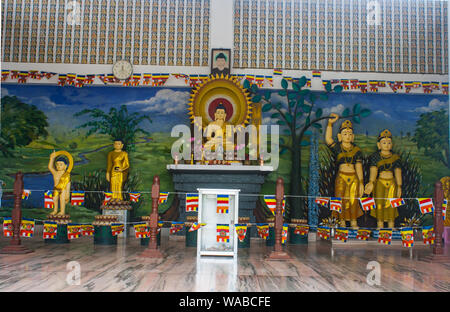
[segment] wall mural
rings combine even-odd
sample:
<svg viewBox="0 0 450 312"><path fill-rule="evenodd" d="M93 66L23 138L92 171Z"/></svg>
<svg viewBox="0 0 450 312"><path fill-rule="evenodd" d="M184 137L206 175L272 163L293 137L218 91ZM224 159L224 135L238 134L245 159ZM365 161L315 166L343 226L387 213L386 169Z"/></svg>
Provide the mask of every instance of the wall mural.
<svg viewBox="0 0 450 312"><path fill-rule="evenodd" d="M20 170L25 173L25 189L35 190L24 203L24 217L43 218L49 213L44 208L44 192L53 188L53 178L48 169L49 155L55 151L67 150L73 157L74 165L71 175L73 190L100 190L107 191L108 185L106 178L107 155L113 148L113 140L120 136L129 155L130 169L123 189L127 191L150 191L153 175L158 174L161 179L161 191L174 191L171 177L165 166L173 163L170 152L172 143L178 138L170 138L171 128L178 124L189 125L188 106L190 88L128 88L116 87L64 88L54 86L2 84L1 95L0 179L6 182L4 189L12 189L13 174ZM403 197L432 197L434 183L439 179L450 174L448 135L448 97L441 95L369 94L344 93L332 93L327 100L316 100L322 115L327 116L333 113L342 115L346 108L352 110L356 103L372 112L358 123L352 122L355 145L359 147L364 176L364 184L369 183L371 157L377 150L377 140L383 130L388 129L392 137L393 151L400 156L403 182ZM309 143L301 147L300 162L303 190L310 195L334 196L334 185L337 174L334 164L336 160L325 144L325 136L328 120L323 120L320 125L305 134L304 141ZM84 206L74 208L69 203L66 208L75 222L88 222L98 213L104 194L87 192ZM262 194L273 194L276 177L283 176L288 191L291 183L291 152L283 152L278 170L268 176L262 188ZM132 217L148 215L151 205L150 197L143 195L132 211ZM262 117L262 124L276 124L278 120L272 111L265 111ZM417 207L412 204L398 210L400 218L412 215ZM1 216L9 216L13 201L7 199L2 201ZM334 124L332 135L334 141L341 126L343 119ZM272 95L272 101L286 101L275 91ZM168 202L159 206L162 212L172 204L170 196ZM282 141L289 141L290 137L284 134L281 130ZM328 213L319 209L319 217L325 217ZM129 120L125 124L116 122L125 118Z"/></svg>

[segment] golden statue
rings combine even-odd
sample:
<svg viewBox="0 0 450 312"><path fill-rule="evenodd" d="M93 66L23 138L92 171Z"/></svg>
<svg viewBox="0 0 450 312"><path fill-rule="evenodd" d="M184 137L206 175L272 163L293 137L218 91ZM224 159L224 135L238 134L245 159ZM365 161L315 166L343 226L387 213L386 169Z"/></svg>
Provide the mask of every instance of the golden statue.
<svg viewBox="0 0 450 312"><path fill-rule="evenodd" d="M234 130L229 133L230 131L227 132L227 126L233 126L226 121L227 114L225 106L220 102L215 111L214 116L214 120L207 126L206 131L206 139L207 141L204 146L204 150L215 151L215 147L222 147L224 151L234 151Z"/></svg>
<svg viewBox="0 0 450 312"><path fill-rule="evenodd" d="M333 216L338 217L340 221L340 226L344 228L349 220L352 228L358 228L357 224L357 220L363 213L359 206L358 198L363 194L364 187L363 182L362 153L359 147L353 144L354 138L353 127L351 121L347 120L343 122L337 135L339 143L335 143L332 137L332 126L339 118L338 114L331 113L326 131L325 138L326 143L336 156L336 163L338 170L335 182L335 196L342 198L342 212L339 214L333 210Z"/></svg>
<svg viewBox="0 0 450 312"><path fill-rule="evenodd" d="M113 194L111 200L114 201L119 200L123 200L122 192L122 188L125 181L126 181L129 167L128 153L122 150L124 145L122 139L115 139L114 142L114 150L108 153L107 160L107 167L106 178L109 183L110 181L110 190Z"/></svg>
<svg viewBox="0 0 450 312"><path fill-rule="evenodd" d="M370 171L369 181L365 187L364 194L370 194L373 192L376 204L376 209L371 210L370 214L377 219L377 228L384 228L384 222L388 222L388 227L393 228L395 219L398 215L398 210L391 205L389 198L401 198L402 192L402 174L399 154L393 154L392 149L393 145L392 140L392 135L390 131L386 129L379 134L377 143L378 151L371 155L369 159Z"/></svg>
<svg viewBox="0 0 450 312"><path fill-rule="evenodd" d="M71 155L66 151L51 152L48 168L53 176L54 181L53 198L53 206L54 208L50 215L65 215L65 205L69 202L70 198L70 190L71 186L70 179L70 174L73 168L73 159ZM59 156L65 156L69 162L67 165L66 159ZM58 214L58 209L60 211Z"/></svg>
<svg viewBox="0 0 450 312"><path fill-rule="evenodd" d="M450 177L447 176L440 179L440 180L442 184L444 195L444 197L447 201L447 203L450 202ZM450 209L448 208L447 207L446 213L446 217L444 221L444 226L449 227L450 227Z"/></svg>

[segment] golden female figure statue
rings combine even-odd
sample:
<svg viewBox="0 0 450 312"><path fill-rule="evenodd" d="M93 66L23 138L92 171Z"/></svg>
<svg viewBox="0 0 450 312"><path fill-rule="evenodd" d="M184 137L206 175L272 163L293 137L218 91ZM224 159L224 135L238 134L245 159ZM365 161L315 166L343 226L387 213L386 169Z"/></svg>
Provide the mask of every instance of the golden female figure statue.
<svg viewBox="0 0 450 312"><path fill-rule="evenodd" d="M110 190L113 194L111 200L123 200L122 192L122 188L125 181L126 181L129 167L128 153L122 150L124 145L122 139L116 139L114 142L114 150L108 153L107 160L107 167L106 178L109 183L110 181Z"/></svg>
<svg viewBox="0 0 450 312"><path fill-rule="evenodd" d="M332 126L338 120L339 116L335 114L331 114L326 131L325 137L326 143L332 150L336 157L336 164L338 171L335 183L335 196L342 198L342 212L337 216L340 220L340 226L344 228L349 220L352 228L357 228L357 220L363 213L359 206L358 198L363 194L364 187L363 182L362 155L360 148L353 144L354 140L354 136L352 124L349 120L343 122L337 135L339 143L335 143L332 137ZM333 211L335 217L337 213Z"/></svg>
<svg viewBox="0 0 450 312"><path fill-rule="evenodd" d="M73 159L71 155L66 151L59 151L57 152L53 152L50 156L48 167L53 176L54 180L53 198L54 208L51 215L65 215L65 205L69 202L70 198L70 189L71 185L70 181L70 174L73 168ZM61 155L65 156L69 160L69 165L67 165L66 160L62 157L56 158ZM60 211L58 214L58 207Z"/></svg>
<svg viewBox="0 0 450 312"><path fill-rule="evenodd" d="M398 209L392 207L389 198L400 198L402 193L402 174L399 155L392 153L392 135L390 131L386 129L379 134L377 145L379 151L371 155L369 160L370 166L370 176L368 184L365 187L365 193L369 194L373 192L376 204L376 209L371 210L370 214L377 219L377 227L380 228L384 227L384 222L388 222L388 228L394 227L394 221L398 214Z"/></svg>

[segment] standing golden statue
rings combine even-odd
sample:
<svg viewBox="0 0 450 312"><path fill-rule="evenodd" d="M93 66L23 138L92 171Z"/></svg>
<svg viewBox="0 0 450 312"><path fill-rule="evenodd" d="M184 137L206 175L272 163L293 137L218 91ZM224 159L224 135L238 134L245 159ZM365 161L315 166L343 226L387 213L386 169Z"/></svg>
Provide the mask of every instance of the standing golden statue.
<svg viewBox="0 0 450 312"><path fill-rule="evenodd" d="M54 181L53 198L53 210L50 215L65 215L65 205L69 202L70 198L71 179L70 175L73 168L73 159L71 155L66 151L51 152L48 168L53 176ZM67 158L69 164L67 164L66 160L63 156ZM58 214L58 209L60 211Z"/></svg>
<svg viewBox="0 0 450 312"><path fill-rule="evenodd" d="M107 167L106 178L109 183L110 181L110 190L112 193L111 201L123 200L122 192L123 186L127 178L128 170L130 166L129 164L128 153L123 150L124 145L122 139L116 139L113 144L114 150L108 153L107 160Z"/></svg>
<svg viewBox="0 0 450 312"><path fill-rule="evenodd" d="M393 228L395 219L398 215L398 209L393 207L390 202L390 198L401 198L402 192L402 174L400 160L400 156L392 152L393 143L392 142L392 135L390 131L386 129L379 134L377 143L378 151L371 155L369 159L370 171L370 177L364 191L367 195L373 193L376 204L376 209L371 210L370 214L377 219L377 228L384 228L384 222L388 222L388 227Z"/></svg>
<svg viewBox="0 0 450 312"><path fill-rule="evenodd" d="M363 180L362 153L359 147L353 144L354 140L353 125L348 119L343 122L337 135L339 143L335 143L332 137L332 126L339 118L338 114L331 113L325 135L325 139L326 143L336 156L336 164L338 170L335 182L335 196L342 198L342 212L339 214L333 211L333 215L339 219L341 228L346 226L346 221L350 221L351 228L357 228L357 218L363 215L363 213L359 206L358 198L363 194L364 189Z"/></svg>
<svg viewBox="0 0 450 312"><path fill-rule="evenodd" d="M450 202L450 177L447 176L440 179L440 180L442 184L444 195L444 197L447 201L447 203ZM448 207L446 210L446 216L444 222L444 226L449 227L450 227L450 210Z"/></svg>

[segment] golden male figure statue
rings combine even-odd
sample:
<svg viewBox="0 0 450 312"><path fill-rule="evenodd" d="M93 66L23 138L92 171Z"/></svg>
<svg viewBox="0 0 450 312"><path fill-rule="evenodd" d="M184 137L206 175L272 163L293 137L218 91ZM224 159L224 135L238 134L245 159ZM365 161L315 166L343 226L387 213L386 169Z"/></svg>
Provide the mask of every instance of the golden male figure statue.
<svg viewBox="0 0 450 312"><path fill-rule="evenodd" d="M234 133L227 133L226 128L230 124L226 122L227 113L225 108L222 103L219 103L214 114L215 120L208 125L206 129L206 135L207 141L204 147L206 151L212 151L216 148L222 146L224 151L233 151L234 149L233 138Z"/></svg>
<svg viewBox="0 0 450 312"><path fill-rule="evenodd" d="M127 178L128 170L130 166L127 152L123 151L123 147L124 145L122 139L116 139L113 144L114 150L108 153L107 160L107 167L106 178L109 183L110 181L110 190L113 194L111 199L112 201L123 200L122 191L123 185Z"/></svg>
<svg viewBox="0 0 450 312"><path fill-rule="evenodd" d="M65 205L69 202L70 198L71 179L70 175L73 168L73 158L68 152L64 151L59 151L51 153L49 162L48 167L53 176L54 181L53 198L53 204L54 208L50 215L65 215ZM60 155L66 156L70 164L66 164L66 160Z"/></svg>
<svg viewBox="0 0 450 312"><path fill-rule="evenodd" d="M395 219L398 215L398 210L391 205L389 198L401 198L402 192L402 174L399 154L393 154L392 149L393 146L391 133L387 128L379 134L377 143L378 151L371 155L369 159L370 169L370 176L369 181L365 187L364 194L369 194L373 192L376 204L376 209L371 210L370 214L377 219L377 228L384 228L384 222L388 222L388 227L393 228Z"/></svg>
<svg viewBox="0 0 450 312"><path fill-rule="evenodd" d="M336 216L340 221L340 226L344 228L349 220L352 228L357 228L357 220L363 213L359 206L358 198L363 194L364 187L363 182L362 153L359 147L353 144L354 138L353 127L351 121L345 120L340 127L339 133L337 134L338 144L332 139L332 126L339 118L338 114L331 113L325 135L325 139L326 143L336 156L336 164L338 171L335 182L335 196L342 198L342 212ZM335 217L337 213L333 211Z"/></svg>

